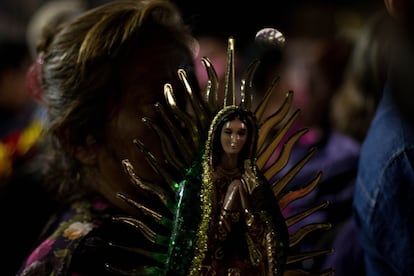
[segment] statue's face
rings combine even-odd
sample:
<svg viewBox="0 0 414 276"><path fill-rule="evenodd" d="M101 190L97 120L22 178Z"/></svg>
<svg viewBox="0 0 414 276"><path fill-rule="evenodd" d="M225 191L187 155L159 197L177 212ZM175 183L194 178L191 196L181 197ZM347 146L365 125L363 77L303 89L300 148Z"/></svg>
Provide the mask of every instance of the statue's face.
<svg viewBox="0 0 414 276"><path fill-rule="evenodd" d="M248 132L246 124L239 120L240 119L235 119L224 124L222 129L220 138L222 147L225 153L230 154L238 154L242 149L247 139Z"/></svg>

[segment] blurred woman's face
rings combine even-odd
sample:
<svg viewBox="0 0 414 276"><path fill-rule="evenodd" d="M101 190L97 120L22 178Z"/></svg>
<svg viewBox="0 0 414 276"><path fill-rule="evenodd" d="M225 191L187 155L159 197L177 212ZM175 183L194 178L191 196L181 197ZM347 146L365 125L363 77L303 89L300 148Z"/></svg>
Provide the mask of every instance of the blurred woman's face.
<svg viewBox="0 0 414 276"><path fill-rule="evenodd" d="M245 143L247 139L247 127L240 119L235 119L224 124L222 129L220 138L222 147L224 152L228 154L238 154L242 150Z"/></svg>
<svg viewBox="0 0 414 276"><path fill-rule="evenodd" d="M183 87L178 78L177 69L182 68L185 60L192 60L185 51L170 42L165 44L158 49L149 48L132 57L133 62L123 68L121 74L121 91L123 95L118 113L109 121L106 130L106 141L99 150L98 163L100 176L104 181L100 188L102 193L115 204L124 204L115 196L119 191L133 198L142 197L142 193L131 182L128 175L123 168L122 161L127 158L133 166L138 176L147 181L154 183L162 183L163 179L152 168L147 161L146 155L140 151L134 143L134 139L140 140L156 159L163 163L165 159L159 138L155 132L142 122L142 118L147 117L158 124L162 130L168 131L162 123L160 114L156 110L154 106L157 102L163 102L163 87L166 82L171 83L175 94L184 93Z"/></svg>

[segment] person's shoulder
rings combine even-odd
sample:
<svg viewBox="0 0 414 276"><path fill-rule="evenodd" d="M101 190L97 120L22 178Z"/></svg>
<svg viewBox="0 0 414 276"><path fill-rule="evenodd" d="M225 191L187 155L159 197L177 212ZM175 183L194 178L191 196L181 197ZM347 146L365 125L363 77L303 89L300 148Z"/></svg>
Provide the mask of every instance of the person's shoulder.
<svg viewBox="0 0 414 276"><path fill-rule="evenodd" d="M380 113L375 118L370 127L365 140L364 140L362 149L365 153L370 151L377 152L376 156L378 157L378 154L383 154L384 156L390 156L395 155L406 150L414 147L414 127L405 119L401 115L397 110L391 108Z"/></svg>
<svg viewBox="0 0 414 276"><path fill-rule="evenodd" d="M64 272L69 270L72 258L74 253L85 237L103 225L101 218L105 218L101 214L107 208L104 204L97 201L92 201L86 200L72 203L71 205L67 206L55 215L48 224L48 228L45 231L45 236L41 243L34 249L24 263L18 275L49 275L53 274L60 275Z"/></svg>

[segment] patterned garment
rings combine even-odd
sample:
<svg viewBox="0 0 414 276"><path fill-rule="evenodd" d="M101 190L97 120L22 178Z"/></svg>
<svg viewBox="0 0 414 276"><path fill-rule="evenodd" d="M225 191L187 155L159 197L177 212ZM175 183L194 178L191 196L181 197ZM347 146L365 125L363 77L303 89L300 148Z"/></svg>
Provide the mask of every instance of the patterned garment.
<svg viewBox="0 0 414 276"><path fill-rule="evenodd" d="M140 262L135 260L131 262L131 258L138 259L142 259L133 253L127 252L122 249L122 245L128 244L128 246L139 244L141 240L140 233L131 227L113 221L111 217L117 211L110 205L101 199L88 200L76 202L59 215L54 217L48 227L46 238L35 249L25 261L18 275L113 275L109 268L123 269L127 263L135 264Z"/></svg>

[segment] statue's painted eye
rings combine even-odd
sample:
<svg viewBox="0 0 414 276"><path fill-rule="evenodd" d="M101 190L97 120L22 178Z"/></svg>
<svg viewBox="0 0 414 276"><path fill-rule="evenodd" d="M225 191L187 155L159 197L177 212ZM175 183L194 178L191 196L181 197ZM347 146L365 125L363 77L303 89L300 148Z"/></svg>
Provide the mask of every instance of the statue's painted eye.
<svg viewBox="0 0 414 276"><path fill-rule="evenodd" d="M246 129L241 129L238 131L238 135L243 136L247 135L246 134Z"/></svg>

